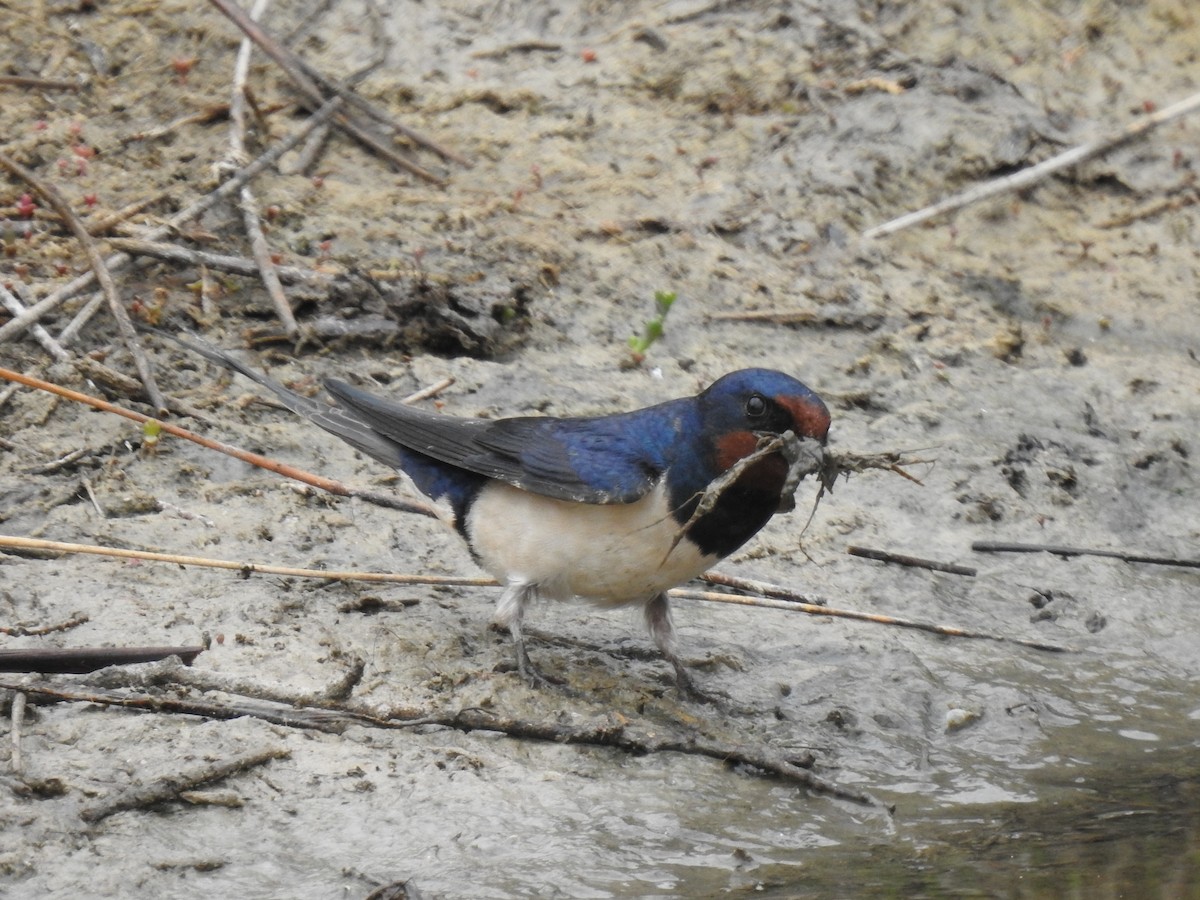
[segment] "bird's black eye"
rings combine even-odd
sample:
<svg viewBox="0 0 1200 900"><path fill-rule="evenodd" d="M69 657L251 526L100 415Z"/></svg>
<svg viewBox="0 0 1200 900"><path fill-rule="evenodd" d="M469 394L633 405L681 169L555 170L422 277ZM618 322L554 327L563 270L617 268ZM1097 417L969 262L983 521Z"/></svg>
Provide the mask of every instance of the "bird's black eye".
<svg viewBox="0 0 1200 900"><path fill-rule="evenodd" d="M747 415L753 418L757 418L763 416L766 412L767 408L767 404L765 399L755 393L746 401L745 408Z"/></svg>

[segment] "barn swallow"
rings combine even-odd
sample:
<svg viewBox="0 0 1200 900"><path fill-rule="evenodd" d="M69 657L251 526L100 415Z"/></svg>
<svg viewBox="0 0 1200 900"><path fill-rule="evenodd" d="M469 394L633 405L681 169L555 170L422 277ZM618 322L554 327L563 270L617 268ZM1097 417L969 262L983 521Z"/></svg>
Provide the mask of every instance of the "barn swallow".
<svg viewBox="0 0 1200 900"><path fill-rule="evenodd" d="M581 598L606 607L642 605L650 635L674 669L680 691L704 700L678 657L666 590L693 578L742 546L779 510L791 510L799 476L817 471L831 421L825 403L803 383L781 372L759 368L743 369L719 378L701 393L629 412L591 417L517 417L488 420L433 413L381 398L334 379L323 382L336 407L303 397L214 347L174 337L190 349L272 391L285 406L377 460L404 472L420 492L438 503L478 564L503 585L495 619L513 634L519 672L532 684L545 681L530 662L522 636L523 615L532 600Z"/></svg>

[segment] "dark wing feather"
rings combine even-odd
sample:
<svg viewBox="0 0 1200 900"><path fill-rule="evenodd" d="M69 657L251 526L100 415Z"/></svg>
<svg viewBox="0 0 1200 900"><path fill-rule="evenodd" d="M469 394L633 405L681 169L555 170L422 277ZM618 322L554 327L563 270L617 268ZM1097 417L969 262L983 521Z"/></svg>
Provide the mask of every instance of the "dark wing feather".
<svg viewBox="0 0 1200 900"><path fill-rule="evenodd" d="M650 440L643 427L654 421L640 412L593 418L520 417L497 420L465 419L418 410L371 395L338 381L330 380L324 386L337 400L375 432L407 448L474 473L501 480L527 491L558 499L597 504L630 503L645 495L661 477L665 463L654 450L663 442Z"/></svg>

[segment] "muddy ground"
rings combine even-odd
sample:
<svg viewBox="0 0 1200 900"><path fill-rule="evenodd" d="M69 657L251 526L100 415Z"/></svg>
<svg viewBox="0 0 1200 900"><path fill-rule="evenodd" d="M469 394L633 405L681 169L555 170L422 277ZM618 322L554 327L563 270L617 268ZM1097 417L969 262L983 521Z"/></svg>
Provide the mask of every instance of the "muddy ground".
<svg viewBox="0 0 1200 900"><path fill-rule="evenodd" d="M1195 568L1136 566L1113 559L972 553L973 540L1027 541L1195 558L1200 407L1198 121L1186 118L1035 187L879 240L861 239L863 229L1118 128L1197 89L1200 16L1189 4L846 3L335 4L275 3L264 21L321 71L341 79L376 60L359 93L473 162L468 168L410 148L446 185L422 183L338 134L308 173L295 171L295 153L253 182L272 249L284 263L368 280L361 293L290 289L302 327L326 336L287 343L257 281L148 261L116 278L133 314L192 329L290 384L349 374L392 396L453 376L437 403L459 416L603 413L690 393L730 369L759 364L796 374L830 402L837 448L917 451L921 486L884 472L855 476L822 501L805 529L815 488L720 569L791 586L834 605L1063 645L1058 653L830 618L680 601L675 609L683 650L705 684L733 698L718 710L676 696L635 615L566 605L535 610L536 657L579 695L530 691L510 670L508 640L488 628L493 589L341 585L82 556L0 555L0 625L38 627L88 617L69 631L2 639L4 647L213 643L195 668L297 696L318 693L364 662L352 699L380 713L477 711L560 726L617 725L813 756L820 777L873 794L894 816L700 756L566 745L436 727L322 733L244 717L226 721L83 704L32 705L22 730L22 768L0 784L0 893L10 897L123 896L355 897L406 879L427 897L614 896L1062 896L1067 889L1196 897L1200 594ZM299 567L478 575L458 541L431 520L315 493L180 440L150 455L130 422L22 388L0 404L0 531L6 534ZM0 85L3 150L60 188L88 222L148 198L116 231L134 235L211 189L228 149L227 103L239 33L215 8L185 2L46 2L4 8L3 75L86 81L82 90ZM194 429L365 487L397 490L393 475L312 426L252 397L253 386L151 338L145 344L167 393L205 413ZM84 252L42 205L30 220L22 182L6 176L3 277L31 303L88 268ZM161 775L268 749L287 755L215 783L192 798L85 822L79 812ZM256 104L251 156L298 129L305 117L279 68L257 53L248 76ZM171 238L188 247L246 255L240 213L223 203ZM643 366L625 367L625 338L641 329L662 289L680 297ZM854 544L978 567L975 578L890 566L847 555ZM130 375L134 367L103 312L73 346ZM0 365L46 373L49 357L28 336L0 344ZM61 364L48 372L61 383L147 408ZM86 298L43 321L57 335ZM79 449L73 463L36 470Z"/></svg>

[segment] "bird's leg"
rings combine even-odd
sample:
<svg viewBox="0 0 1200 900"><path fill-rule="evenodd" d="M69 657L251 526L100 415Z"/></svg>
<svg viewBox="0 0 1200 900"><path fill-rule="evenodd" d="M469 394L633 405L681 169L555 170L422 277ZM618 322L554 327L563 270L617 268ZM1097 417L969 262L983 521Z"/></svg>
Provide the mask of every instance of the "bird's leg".
<svg viewBox="0 0 1200 900"><path fill-rule="evenodd" d="M521 676L531 687L542 688L554 685L554 681L540 672L530 659L526 648L522 630L523 615L526 607L537 595L536 585L523 581L509 581L498 603L495 621L502 626L507 626L513 640L518 670Z"/></svg>
<svg viewBox="0 0 1200 900"><path fill-rule="evenodd" d="M659 650L674 668L677 688L692 700L705 703L715 703L714 697L698 688L694 680L683 664L675 650L674 633L668 598L665 593L659 593L645 605L645 615L648 628Z"/></svg>

